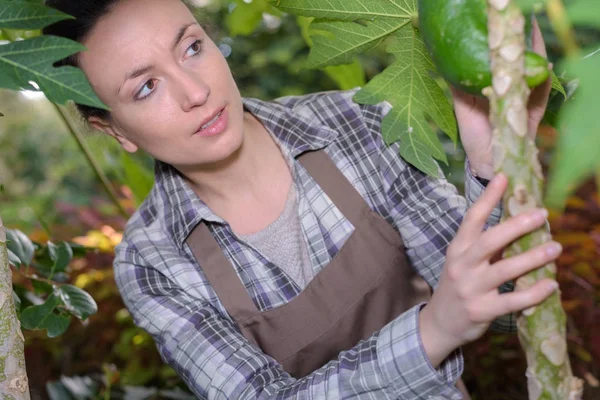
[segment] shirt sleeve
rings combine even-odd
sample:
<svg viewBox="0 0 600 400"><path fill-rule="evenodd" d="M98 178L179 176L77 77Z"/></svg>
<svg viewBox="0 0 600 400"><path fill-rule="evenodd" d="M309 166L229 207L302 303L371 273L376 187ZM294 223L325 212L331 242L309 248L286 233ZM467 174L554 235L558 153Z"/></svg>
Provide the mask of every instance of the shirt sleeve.
<svg viewBox="0 0 600 400"><path fill-rule="evenodd" d="M338 357L306 377L295 379L285 372L279 363L246 340L232 321L224 317L208 303L185 292L159 271L145 264L133 247L122 244L117 247L115 266L115 276L118 288L136 324L151 334L164 361L173 367L197 397L207 399L381 399L424 400L433 398L456 399L462 398L454 384L464 369L459 349L441 368L434 369L428 361L419 335L418 314L423 304L413 307L367 339L348 350L340 353Z"/></svg>
<svg viewBox="0 0 600 400"><path fill-rule="evenodd" d="M388 220L400 233L407 251L407 255L414 267L435 291L445 262L447 247L454 238L467 210L481 195L486 187L474 177L469 167L468 159L465 163L465 197L459 194L457 188L446 179L439 168L438 178L427 175L404 160L400 155L400 145L398 141L388 146L380 139L381 153L379 161L379 172L387 200ZM491 331L516 332L516 318L514 314L508 314L493 321L490 327ZM485 228L498 224L502 215L502 205L498 204L489 217ZM514 282L507 282L497 289L501 294L514 290ZM389 107L382 103L380 110L384 116Z"/></svg>

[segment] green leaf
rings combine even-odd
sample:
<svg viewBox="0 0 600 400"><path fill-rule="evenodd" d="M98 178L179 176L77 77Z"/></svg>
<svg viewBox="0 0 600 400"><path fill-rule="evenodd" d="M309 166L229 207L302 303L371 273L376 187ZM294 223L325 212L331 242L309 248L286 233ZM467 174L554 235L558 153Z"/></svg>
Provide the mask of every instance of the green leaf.
<svg viewBox="0 0 600 400"><path fill-rule="evenodd" d="M146 168L130 154L126 152L121 152L121 162L124 172L124 182L132 191L137 205L141 204L150 191L154 183L154 176L153 171L149 170Z"/></svg>
<svg viewBox="0 0 600 400"><path fill-rule="evenodd" d="M30 2L10 0L0 0L0 28L17 29L39 29L56 22L73 17L63 13L55 9L47 7L41 4Z"/></svg>
<svg viewBox="0 0 600 400"><path fill-rule="evenodd" d="M600 166L600 126L597 122L598 107L597 96L600 91L600 80L597 75L600 70L600 52L588 58L567 60L563 66L571 76L579 78L579 87L569 102L565 103L558 117L558 129L560 133L554 159L551 167L546 202L553 207L562 207L568 195L585 179L593 174Z"/></svg>
<svg viewBox="0 0 600 400"><path fill-rule="evenodd" d="M18 256L15 254L9 249L8 252L8 258L9 264L15 267L18 267L23 264L22 263Z"/></svg>
<svg viewBox="0 0 600 400"><path fill-rule="evenodd" d="M73 256L73 252L70 246L65 242L61 242L58 246L54 246L54 263L51 272L51 276L58 272L65 272L66 268L72 260Z"/></svg>
<svg viewBox="0 0 600 400"><path fill-rule="evenodd" d="M387 99L393 107L383 121L382 132L385 140L388 144L400 140L400 154L409 162L423 171L433 176L437 176L439 167L432 157L447 163L444 149L429 121L433 120L453 141L457 141L457 131L452 106L442 90L430 75L434 67L421 38L412 26L407 26L396 33L397 40L387 50L397 58L395 62L374 78L360 91L355 96L355 101L367 104L375 104Z"/></svg>
<svg viewBox="0 0 600 400"><path fill-rule="evenodd" d="M572 23L577 24L600 27L600 7L597 0L575 0L567 3L567 14Z"/></svg>
<svg viewBox="0 0 600 400"><path fill-rule="evenodd" d="M97 313L98 309L97 305L91 295L75 286L71 285L63 285L57 288L57 294L58 294L70 313L83 320L87 319L91 315Z"/></svg>
<svg viewBox="0 0 600 400"><path fill-rule="evenodd" d="M51 36L41 36L35 38L11 43L0 46L0 87L15 90L26 88L31 89L36 87L29 82L34 82L46 95L50 101L62 104L69 100L79 103L101 108L107 108L96 96L82 71L78 68L67 66L57 68L53 67L53 63L85 49L81 44L64 38Z"/></svg>
<svg viewBox="0 0 600 400"><path fill-rule="evenodd" d="M382 18L409 19L417 14L414 1L410 0L330 0L326 1L322 0L271 0L274 6L285 12L304 16L315 17L321 19L333 19L345 21L353 21L357 20L372 21L378 18Z"/></svg>
<svg viewBox="0 0 600 400"><path fill-rule="evenodd" d="M328 66L324 68L325 73L333 80L334 80L341 90L345 90L365 85L365 72L359 61L355 59L351 64L345 64L332 66ZM313 18L298 16L297 19L297 23L300 27L302 36L309 47L313 47L313 42L310 36L309 31Z"/></svg>
<svg viewBox="0 0 600 400"><path fill-rule="evenodd" d="M377 46L390 35L399 29L411 23L410 18L383 18L367 22L345 21L321 22L313 22L310 27L313 44L306 63L308 68L318 68L330 65L348 64L352 62L355 55Z"/></svg>
<svg viewBox="0 0 600 400"><path fill-rule="evenodd" d="M58 298L54 295L50 295L46 301L40 305L27 307L22 312L20 318L23 328L31 330L47 330L48 334L48 337L55 337L64 333L70 324L70 318L66 316L55 314L54 310L59 303Z"/></svg>
<svg viewBox="0 0 600 400"><path fill-rule="evenodd" d="M552 72L551 70L551 83L552 89L556 90L557 91L563 95L565 100L568 98L567 94L563 86L558 77L553 70Z"/></svg>
<svg viewBox="0 0 600 400"><path fill-rule="evenodd" d="M371 80L353 99L358 103L375 104L386 100L394 106L384 119L382 125L382 133L387 144L400 141L400 153L409 162L430 175L437 176L440 170L435 158L447 163L444 148L436 133L434 124L442 130L456 143L458 135L452 106L444 92L431 76L435 69L420 37L413 24L418 14L416 0L327 0L278 0L273 4L283 11L317 19L316 21L298 18L304 37L309 31L310 37L305 39L312 47L306 63L307 67L323 67L343 64L347 65L354 61L356 55L379 45L388 39L396 39L387 50L396 56L396 62Z"/></svg>
<svg viewBox="0 0 600 400"><path fill-rule="evenodd" d="M31 264L35 249L33 242L22 232L17 230L7 230L7 247L9 251L9 257L11 257L10 253L12 252L15 257L10 261L14 263L19 259L19 264L27 266Z"/></svg>
<svg viewBox="0 0 600 400"><path fill-rule="evenodd" d="M237 0L235 3L235 7L231 13L225 18L225 22L231 36L243 35L246 36L252 34L260 24L262 20L263 13L266 9L267 5L264 0L254 0L248 3L242 0Z"/></svg>

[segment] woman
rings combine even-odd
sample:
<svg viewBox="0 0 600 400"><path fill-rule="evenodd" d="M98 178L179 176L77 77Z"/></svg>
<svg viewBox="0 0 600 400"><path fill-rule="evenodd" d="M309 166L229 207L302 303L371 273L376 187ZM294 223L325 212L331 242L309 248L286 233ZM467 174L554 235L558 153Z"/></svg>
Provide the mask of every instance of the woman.
<svg viewBox="0 0 600 400"><path fill-rule="evenodd" d="M509 314L538 304L556 290L556 283L548 280L511 294L513 279L558 257L560 245L551 243L504 261L492 262L491 258L510 242L544 224L546 212L538 209L500 224L498 204L507 185L506 177L492 175L489 131L483 102L455 91L454 98L461 136L471 165L466 182L469 205L478 198L466 214L467 203L446 180L427 177L400 158L397 144L387 147L380 136L381 120L390 107L356 105L351 99L354 91L321 93L269 102L241 98L224 58L181 0L51 0L46 3L78 18L47 27L45 33L69 37L83 43L89 49L64 62L81 67L100 99L111 108L110 113L86 107L79 107L88 122L117 140L126 152L141 149L156 158L156 185L130 221L116 253L115 270L118 287L137 324L151 333L164 360L173 366L199 398L345 398L462 399L455 385L464 368L460 346L481 337L493 321L496 328L514 330L514 322ZM544 110L549 88L545 86L533 103L531 129L534 133ZM436 291L427 302L414 282L417 272ZM544 49L538 30L537 47ZM484 192L485 179L493 179Z"/></svg>

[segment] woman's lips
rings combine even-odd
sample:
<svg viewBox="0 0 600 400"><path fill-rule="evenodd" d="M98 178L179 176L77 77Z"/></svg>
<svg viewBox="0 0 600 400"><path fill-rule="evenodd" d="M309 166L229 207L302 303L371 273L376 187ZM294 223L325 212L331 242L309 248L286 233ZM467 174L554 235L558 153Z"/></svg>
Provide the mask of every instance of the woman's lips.
<svg viewBox="0 0 600 400"><path fill-rule="evenodd" d="M215 136L223 132L227 128L228 122L228 118L227 107L220 111L220 114L217 119L208 126L203 129L202 128L197 131L195 135L206 137Z"/></svg>

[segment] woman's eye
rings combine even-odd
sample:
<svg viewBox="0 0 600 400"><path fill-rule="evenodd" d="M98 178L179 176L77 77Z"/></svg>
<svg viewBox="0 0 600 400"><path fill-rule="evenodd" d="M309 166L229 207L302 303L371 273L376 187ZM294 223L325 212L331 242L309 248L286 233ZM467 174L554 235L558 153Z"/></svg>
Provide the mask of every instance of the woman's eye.
<svg viewBox="0 0 600 400"><path fill-rule="evenodd" d="M143 99L149 96L153 91L156 85L154 80L148 80L136 95L136 99L139 100Z"/></svg>
<svg viewBox="0 0 600 400"><path fill-rule="evenodd" d="M200 52L202 48L202 41L200 40L196 40L190 45L186 51L186 56L194 56L200 53Z"/></svg>

